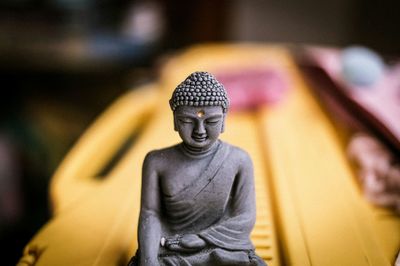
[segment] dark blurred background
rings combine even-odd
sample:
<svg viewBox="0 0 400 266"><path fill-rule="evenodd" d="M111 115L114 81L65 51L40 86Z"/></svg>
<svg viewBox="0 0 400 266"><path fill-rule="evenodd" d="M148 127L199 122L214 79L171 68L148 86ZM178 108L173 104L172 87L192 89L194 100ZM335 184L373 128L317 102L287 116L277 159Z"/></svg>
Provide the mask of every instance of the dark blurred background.
<svg viewBox="0 0 400 266"><path fill-rule="evenodd" d="M200 1L156 0L1 0L0 5L0 87L0 238L2 249L2 265L12 265L16 263L24 246L34 234L50 217L48 201L48 182L55 169L72 145L92 121L118 96L139 84L156 79L160 59L177 50L196 43L222 41L247 41L326 45L343 47L352 44L366 45L383 54L396 55L400 54L399 6L396 1L350 0L321 1L317 0L280 1L276 0L204 0Z"/></svg>

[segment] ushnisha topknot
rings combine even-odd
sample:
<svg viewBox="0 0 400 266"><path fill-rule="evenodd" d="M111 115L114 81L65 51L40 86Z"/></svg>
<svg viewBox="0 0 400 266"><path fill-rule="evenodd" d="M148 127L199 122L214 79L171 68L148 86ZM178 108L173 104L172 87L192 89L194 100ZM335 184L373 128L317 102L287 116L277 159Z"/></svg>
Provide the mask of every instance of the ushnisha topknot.
<svg viewBox="0 0 400 266"><path fill-rule="evenodd" d="M180 84L176 87L169 102L171 108L173 112L180 106L221 106L225 114L228 110L229 104L229 100L226 91L224 87L221 83L216 80L214 76L207 72L195 72L190 75Z"/></svg>

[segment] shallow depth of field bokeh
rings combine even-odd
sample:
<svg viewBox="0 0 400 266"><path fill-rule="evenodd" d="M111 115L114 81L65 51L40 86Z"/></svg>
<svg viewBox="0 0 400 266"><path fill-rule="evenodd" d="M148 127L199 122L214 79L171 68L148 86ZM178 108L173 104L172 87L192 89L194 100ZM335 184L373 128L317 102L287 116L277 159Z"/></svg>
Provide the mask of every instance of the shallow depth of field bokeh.
<svg viewBox="0 0 400 266"><path fill-rule="evenodd" d="M1 85L0 110L0 239L2 247L2 265L14 265L21 255L23 247L35 233L50 217L50 208L48 198L48 183L52 174L69 149L94 119L116 98L136 86L157 79L159 67L168 56L193 44L208 42L253 42L322 45L341 47L356 44L367 46L390 58L400 55L400 40L398 16L399 5L395 1L349 0L326 1L310 0L293 1L259 0L182 1L174 0L117 0L72 0L5 0L0 3L0 78Z"/></svg>

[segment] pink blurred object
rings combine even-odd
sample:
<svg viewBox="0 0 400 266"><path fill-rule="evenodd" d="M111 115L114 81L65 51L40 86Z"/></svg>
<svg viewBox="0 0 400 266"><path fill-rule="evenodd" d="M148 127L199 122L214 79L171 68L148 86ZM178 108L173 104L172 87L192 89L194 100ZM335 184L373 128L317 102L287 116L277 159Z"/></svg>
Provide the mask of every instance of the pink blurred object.
<svg viewBox="0 0 400 266"><path fill-rule="evenodd" d="M378 206L392 208L400 214L400 78L400 63L391 68L385 67L381 77L367 87L351 84L344 79L343 75L341 51L336 49L313 48L308 50L307 72L315 86L313 86L322 101L334 118L338 120L350 130L353 135L347 146L349 158L354 162L359 180L365 197L372 203Z"/></svg>
<svg viewBox="0 0 400 266"><path fill-rule="evenodd" d="M345 81L342 75L341 63L341 51L336 49L318 48L309 49L309 54L317 66L321 68L337 86L336 91L341 96L347 98L349 104L353 105L351 109L356 112L351 114L363 123L367 125L371 131L378 132L384 137L386 142L393 146L397 151L400 151L400 63L390 68L386 68L383 77L377 82L368 88L352 85ZM343 100L342 104L346 104Z"/></svg>
<svg viewBox="0 0 400 266"><path fill-rule="evenodd" d="M372 203L378 206L394 208L395 211L400 214L400 166L395 160L392 154L376 139L365 134L355 134L352 138L348 146L348 154L351 160L356 164L359 178L365 197Z"/></svg>
<svg viewBox="0 0 400 266"><path fill-rule="evenodd" d="M221 72L216 74L216 78L224 85L228 93L230 100L230 109L234 110L251 109L257 108L258 106L266 104L275 104L283 99L289 87L289 83L287 75L284 74L284 72L277 69L245 69L237 72Z"/></svg>

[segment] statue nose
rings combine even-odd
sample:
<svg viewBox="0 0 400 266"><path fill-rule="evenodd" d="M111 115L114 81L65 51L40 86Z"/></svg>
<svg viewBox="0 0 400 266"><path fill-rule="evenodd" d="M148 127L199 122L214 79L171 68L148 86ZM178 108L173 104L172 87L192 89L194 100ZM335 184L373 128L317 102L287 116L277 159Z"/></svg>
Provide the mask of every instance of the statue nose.
<svg viewBox="0 0 400 266"><path fill-rule="evenodd" d="M204 123L202 122L198 122L200 123L197 123L195 130L195 134L198 135L205 135L206 133L206 129L205 131Z"/></svg>

